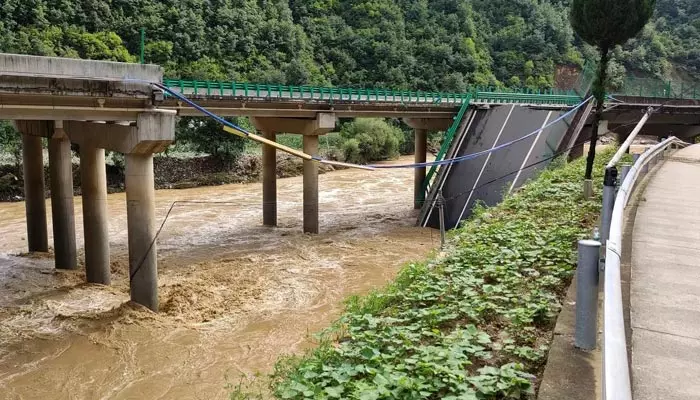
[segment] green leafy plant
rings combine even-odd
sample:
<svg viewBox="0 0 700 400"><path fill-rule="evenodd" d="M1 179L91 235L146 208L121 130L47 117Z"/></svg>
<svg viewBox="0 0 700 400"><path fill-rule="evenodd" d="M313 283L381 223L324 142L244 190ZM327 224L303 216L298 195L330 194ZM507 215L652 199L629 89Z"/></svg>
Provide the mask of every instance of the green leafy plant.
<svg viewBox="0 0 700 400"><path fill-rule="evenodd" d="M20 173L22 142L21 136L10 122L4 121L0 121L0 151L3 153L10 154L15 168L15 174L19 175Z"/></svg>
<svg viewBox="0 0 700 400"><path fill-rule="evenodd" d="M386 122L380 119L370 119L360 118L352 122L345 124L341 130L341 136L347 140L343 145L343 150L346 161L356 163L365 163L373 161L392 159L398 157L401 145L404 140L404 135L401 129Z"/></svg>
<svg viewBox="0 0 700 400"><path fill-rule="evenodd" d="M442 257L406 266L389 286L362 297L348 299L345 313L333 326L321 334L319 347L301 357L288 357L278 363L272 380L272 390L277 398L294 399L523 399L534 399L536 381L543 369L555 320L575 268L575 243L589 233L596 220L600 196L584 202L580 189L585 162L580 161L548 169L518 192L493 208L478 206L472 217L451 235L451 247ZM601 171L605 161L613 155L609 150L596 163L596 168Z"/></svg>
<svg viewBox="0 0 700 400"><path fill-rule="evenodd" d="M176 140L185 142L190 144L195 151L209 154L224 162L232 163L244 152L246 140L222 130L221 125L216 121L212 119L197 118L191 117L184 117L179 120L176 131Z"/></svg>

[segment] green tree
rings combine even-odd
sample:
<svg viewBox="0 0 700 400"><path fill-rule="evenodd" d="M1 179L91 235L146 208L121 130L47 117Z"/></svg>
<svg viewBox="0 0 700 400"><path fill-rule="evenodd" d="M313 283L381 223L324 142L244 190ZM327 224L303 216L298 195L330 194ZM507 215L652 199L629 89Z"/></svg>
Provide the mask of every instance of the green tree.
<svg viewBox="0 0 700 400"><path fill-rule="evenodd" d="M596 150L599 126L603 110L605 98L610 51L617 45L622 45L635 36L642 30L652 16L656 0L573 0L571 11L571 23L574 30L585 42L598 48L600 57L597 75L593 87L593 93L597 102L585 175L585 179L591 179Z"/></svg>
<svg viewBox="0 0 700 400"><path fill-rule="evenodd" d="M15 174L20 174L21 150L22 152L21 141L21 136L17 131L12 124L7 121L0 121L0 152L11 155L13 159L15 168Z"/></svg>
<svg viewBox="0 0 700 400"><path fill-rule="evenodd" d="M354 163L365 163L373 161L392 159L399 156L400 148L404 139L404 135L400 128L389 124L385 121L380 119L374 119L360 118L344 125L341 130L341 136L347 140L343 145L343 150L346 161Z"/></svg>
<svg viewBox="0 0 700 400"><path fill-rule="evenodd" d="M179 120L176 132L176 140L185 142L191 145L194 150L211 155L223 162L230 163L234 162L243 152L245 147L245 139L224 131L218 122L210 118L184 117Z"/></svg>

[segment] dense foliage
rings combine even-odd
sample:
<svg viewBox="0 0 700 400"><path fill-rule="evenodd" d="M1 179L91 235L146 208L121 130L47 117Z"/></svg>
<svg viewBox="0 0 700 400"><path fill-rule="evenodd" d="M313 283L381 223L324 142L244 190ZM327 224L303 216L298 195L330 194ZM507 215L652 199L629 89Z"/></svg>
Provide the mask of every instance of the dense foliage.
<svg viewBox="0 0 700 400"><path fill-rule="evenodd" d="M13 125L6 121L0 121L0 152L4 153L9 155L12 163L15 167L15 174L20 174L21 150L21 136L16 131Z"/></svg>
<svg viewBox="0 0 700 400"><path fill-rule="evenodd" d="M616 45L623 45L631 38L637 35L648 22L654 12L655 0L573 0L571 14L571 22L575 31L583 40L592 45L609 50Z"/></svg>
<svg viewBox="0 0 700 400"><path fill-rule="evenodd" d="M451 248L444 257L406 267L388 288L365 297L351 300L346 312L325 337L320 346L304 358L282 361L278 366L274 390L279 398L430 399L532 399L537 375L542 371L560 303L574 271L576 241L590 233L600 206L600 197L585 202L581 197L581 178L585 163L580 160L560 168L547 170L518 193L494 208L482 208L453 235ZM607 150L596 164L597 170L602 170L604 161L613 154Z"/></svg>
<svg viewBox="0 0 700 400"><path fill-rule="evenodd" d="M345 140L342 146L343 153L345 161L353 163L366 163L371 161L392 159L398 157L401 145L404 139L404 135L400 128L393 126L382 120L373 119L360 118L352 122L345 124L341 130L341 135Z"/></svg>
<svg viewBox="0 0 700 400"><path fill-rule="evenodd" d="M556 65L562 63L582 64L584 57L595 57L574 35L569 23L570 0L266 0L3 0L0 5L0 51L126 61L134 61L139 53L139 28L144 27L147 33L146 61L165 65L168 76L177 77L363 86L388 86L397 88L462 90L469 84L547 87L552 85ZM628 70L662 74L672 73L672 62L690 72L700 72L700 3L694 0L660 0L652 23L637 40L616 52Z"/></svg>
<svg viewBox="0 0 700 400"><path fill-rule="evenodd" d="M225 162L232 162L243 153L247 140L222 130L220 123L212 119L206 118L183 117L179 119L176 131L176 141L188 144L191 150L211 155ZM247 120L242 121L234 120L235 123L247 122ZM250 130L250 126L243 129Z"/></svg>

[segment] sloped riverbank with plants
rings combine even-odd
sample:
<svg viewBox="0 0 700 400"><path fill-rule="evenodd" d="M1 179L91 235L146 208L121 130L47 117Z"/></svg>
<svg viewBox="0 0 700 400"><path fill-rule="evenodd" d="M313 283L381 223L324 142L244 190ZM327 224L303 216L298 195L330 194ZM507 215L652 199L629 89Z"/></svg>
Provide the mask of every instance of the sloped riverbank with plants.
<svg viewBox="0 0 700 400"><path fill-rule="evenodd" d="M434 259L406 266L389 286L364 297L350 299L345 314L323 335L318 347L305 356L280 360L273 377L272 388L277 398L413 399L533 399L546 361L556 318L575 270L576 241L591 234L600 206L599 194L589 201L582 199L582 182L585 160L546 170L536 179L494 208L478 208L472 218L452 234L450 248ZM594 175L598 179L594 187L600 187L604 163L613 155L609 150L597 157Z"/></svg>

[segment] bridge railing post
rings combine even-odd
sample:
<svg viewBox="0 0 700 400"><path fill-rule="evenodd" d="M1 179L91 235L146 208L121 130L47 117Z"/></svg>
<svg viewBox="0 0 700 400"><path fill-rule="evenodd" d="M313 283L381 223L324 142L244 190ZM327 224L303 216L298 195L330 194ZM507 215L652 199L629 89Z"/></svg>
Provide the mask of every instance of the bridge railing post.
<svg viewBox="0 0 700 400"><path fill-rule="evenodd" d="M594 240L582 240L578 242L578 258L576 282L576 310L575 333L575 347L585 350L592 350L596 348L597 339L598 303L599 261L601 243Z"/></svg>

